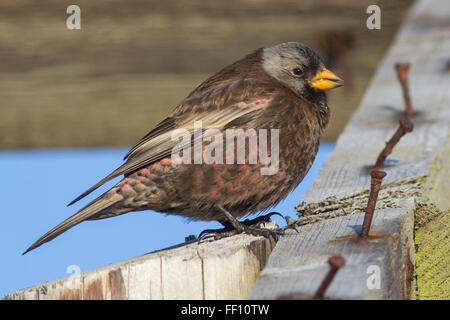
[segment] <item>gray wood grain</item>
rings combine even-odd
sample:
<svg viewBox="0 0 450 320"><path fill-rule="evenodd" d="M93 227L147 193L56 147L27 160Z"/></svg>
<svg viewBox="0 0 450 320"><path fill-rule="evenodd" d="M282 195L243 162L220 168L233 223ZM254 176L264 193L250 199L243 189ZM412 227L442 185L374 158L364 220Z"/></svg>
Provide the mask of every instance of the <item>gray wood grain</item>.
<svg viewBox="0 0 450 320"><path fill-rule="evenodd" d="M396 161L395 165L384 169L387 173L384 183L426 175L430 168L431 161L447 137L450 120L450 72L445 70L450 57L450 7L445 0L433 0L431 1L418 1L410 13L376 72L358 109L337 141L336 148L322 168L319 176L305 196L304 202L314 202L330 196L346 196L362 190L369 186L370 177L363 168L368 165L373 165L379 153L398 126L399 112L403 111L404 105L401 89L395 74L394 64L403 61L411 61L411 69L409 77L410 91L414 109L421 113L413 119L414 131L402 138L388 159ZM333 112L340 112L331 106Z"/></svg>
<svg viewBox="0 0 450 320"><path fill-rule="evenodd" d="M420 0L415 3L374 76L360 105L338 140L335 149L327 160L313 184L297 208L300 218L293 223L299 233L292 233L278 242L266 266L249 294L250 299L274 299L284 294L299 293L312 295L319 286L329 268L326 262L330 255L341 254L348 263L340 270L326 293L326 297L344 299L401 299L414 297L412 274L414 262L414 214L419 203L429 200L433 188L441 190L437 194L450 194L448 183L441 179L439 185L429 186L434 174L450 178L448 171L448 160L450 112L450 73L448 69L450 58L450 7L445 0ZM411 70L409 76L410 92L414 110L419 113L412 118L414 131L404 136L387 159L387 165L383 170L387 173L378 201L371 231L388 237L367 242L343 241L332 242L339 236L354 234L360 229L367 200L370 181L368 166L374 165L378 155L399 125L398 121L404 110L402 91L393 66L398 62L411 62ZM366 272L371 264L380 267L381 289L371 289L366 285L370 275ZM439 206L448 208L448 200L440 199Z"/></svg>
<svg viewBox="0 0 450 320"><path fill-rule="evenodd" d="M93 299L97 300L134 299L234 299L245 298L269 256L271 251L275 244L273 240L241 234L233 237L211 242L193 243L152 253L71 276L7 294L5 299L20 300L28 300ZM274 227L274 222L266 227Z"/></svg>
<svg viewBox="0 0 450 320"><path fill-rule="evenodd" d="M312 296L318 288L329 269L327 261L331 255L340 254L346 259L346 265L338 271L337 275L325 294L325 298L354 299L394 299L403 297L403 288L402 281L396 281L404 278L403 271L407 262L406 257L413 240L410 232L413 226L413 202L404 202L402 209L386 209L377 211L370 232L390 236L384 239L370 240L363 243L339 237L355 236L360 230L364 214L358 214L339 217L303 226L298 228L299 233L292 232L277 244L266 265L248 296L252 299L273 299L283 295L298 293L306 294ZM366 284L371 278L371 268L379 268L381 288L372 288Z"/></svg>

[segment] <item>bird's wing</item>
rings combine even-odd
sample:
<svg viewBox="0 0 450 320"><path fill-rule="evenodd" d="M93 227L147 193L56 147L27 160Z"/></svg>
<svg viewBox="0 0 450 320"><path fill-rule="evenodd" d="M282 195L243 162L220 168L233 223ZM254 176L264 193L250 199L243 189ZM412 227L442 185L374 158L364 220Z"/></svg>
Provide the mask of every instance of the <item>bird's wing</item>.
<svg viewBox="0 0 450 320"><path fill-rule="evenodd" d="M219 130L230 127L235 123L249 122L250 116L260 112L271 103L273 93L276 89L273 84L255 79L241 79L220 85L196 96L191 97L180 104L169 117L164 120L145 136L129 151L125 157L126 162L103 179L83 193L69 204L70 205L81 199L108 181L121 175L126 175L171 155L175 146L179 147L179 142L171 138L176 129L185 129L194 132L194 121L202 121L202 129L215 128Z"/></svg>

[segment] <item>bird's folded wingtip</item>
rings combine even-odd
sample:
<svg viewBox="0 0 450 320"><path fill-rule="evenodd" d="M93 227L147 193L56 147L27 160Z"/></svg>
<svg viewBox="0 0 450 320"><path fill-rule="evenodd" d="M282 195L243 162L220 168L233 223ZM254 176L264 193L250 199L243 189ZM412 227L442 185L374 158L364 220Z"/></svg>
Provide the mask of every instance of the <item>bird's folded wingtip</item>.
<svg viewBox="0 0 450 320"><path fill-rule="evenodd" d="M80 200L86 196L95 189L94 188L93 186L92 188L91 188L80 195L73 200L68 204L67 203L67 207L71 206L72 205Z"/></svg>
<svg viewBox="0 0 450 320"><path fill-rule="evenodd" d="M33 246L31 246L23 252L22 255L24 255L30 251L34 249Z"/></svg>
<svg viewBox="0 0 450 320"><path fill-rule="evenodd" d="M22 254L23 255L24 255L33 250L42 245L45 241L43 243L42 238L42 237L39 239L26 249Z"/></svg>

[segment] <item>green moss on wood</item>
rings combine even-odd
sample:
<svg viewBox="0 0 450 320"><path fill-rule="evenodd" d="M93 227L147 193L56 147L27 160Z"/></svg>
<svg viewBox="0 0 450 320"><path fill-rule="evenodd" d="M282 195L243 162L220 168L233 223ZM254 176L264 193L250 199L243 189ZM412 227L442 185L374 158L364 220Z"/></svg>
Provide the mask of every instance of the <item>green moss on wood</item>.
<svg viewBox="0 0 450 320"><path fill-rule="evenodd" d="M440 212L434 205L419 205L416 214L416 230L415 234L416 254L415 258L416 266L417 288L417 298L422 300L429 299L450 299L450 211Z"/></svg>
<svg viewBox="0 0 450 320"><path fill-rule="evenodd" d="M435 204L437 208L441 211L449 210L450 206L450 156L450 132L440 148L437 154L430 164L430 170L427 181L424 187L425 202Z"/></svg>

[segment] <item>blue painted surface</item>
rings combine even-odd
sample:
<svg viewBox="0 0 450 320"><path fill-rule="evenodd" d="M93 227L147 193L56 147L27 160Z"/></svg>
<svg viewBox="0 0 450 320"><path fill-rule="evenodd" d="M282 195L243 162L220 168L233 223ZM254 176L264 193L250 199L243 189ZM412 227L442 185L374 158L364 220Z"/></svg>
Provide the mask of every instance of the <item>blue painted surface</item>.
<svg viewBox="0 0 450 320"><path fill-rule="evenodd" d="M48 243L24 256L20 254L43 234L68 217L111 186L120 179L112 181L90 196L71 207L65 207L70 201L121 164L121 160L128 149L122 148L107 148L103 149L81 149L29 151L0 151L0 165L2 176L0 187L0 253L1 257L0 270L0 298L9 292L66 276L67 267L77 265L83 271L137 256L183 242L186 235L197 234L207 228L220 228L220 224L216 222L190 222L185 218L160 214L150 211L126 214L118 217L97 221L85 222L75 227ZM322 143L314 164L302 184L273 210L295 218L294 206L298 203L317 175L320 168L334 147L334 143ZM273 218L281 225L286 225L280 217Z"/></svg>

